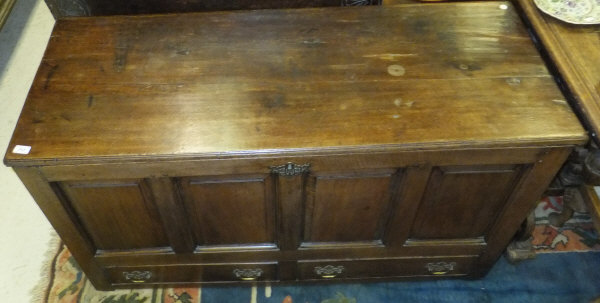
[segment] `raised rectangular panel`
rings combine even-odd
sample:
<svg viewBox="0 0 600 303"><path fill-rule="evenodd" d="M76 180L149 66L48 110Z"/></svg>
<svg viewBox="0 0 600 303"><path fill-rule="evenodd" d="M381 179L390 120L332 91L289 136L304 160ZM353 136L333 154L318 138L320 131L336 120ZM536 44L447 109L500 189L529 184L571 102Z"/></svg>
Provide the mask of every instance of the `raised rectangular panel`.
<svg viewBox="0 0 600 303"><path fill-rule="evenodd" d="M269 175L258 175L254 176L240 176L184 178L180 179L181 188L188 219L191 223L194 235L199 246L213 246L270 243L275 246L275 210L273 198L273 181Z"/></svg>
<svg viewBox="0 0 600 303"><path fill-rule="evenodd" d="M484 236L508 198L521 174L522 166L455 166L435 168L429 180L428 185L414 221L410 237L414 239L453 239L476 238Z"/></svg>
<svg viewBox="0 0 600 303"><path fill-rule="evenodd" d="M366 242L381 243L383 228L388 216L386 215L391 203L394 175L395 170L384 170L386 171L352 173L318 174L309 176L307 187L306 215L304 237L305 246L321 242L335 243L354 242Z"/></svg>
<svg viewBox="0 0 600 303"><path fill-rule="evenodd" d="M66 199L66 203L74 212L76 216L97 249L104 250L120 250L165 247L170 245L156 208L155 204L143 180L120 180L118 181L65 182L59 184Z"/></svg>

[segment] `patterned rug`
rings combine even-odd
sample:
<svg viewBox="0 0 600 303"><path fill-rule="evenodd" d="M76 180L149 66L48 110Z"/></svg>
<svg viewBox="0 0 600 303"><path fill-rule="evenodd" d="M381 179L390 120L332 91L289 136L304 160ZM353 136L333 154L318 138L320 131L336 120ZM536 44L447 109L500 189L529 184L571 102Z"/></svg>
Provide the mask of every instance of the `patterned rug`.
<svg viewBox="0 0 600 303"><path fill-rule="evenodd" d="M555 212L562 212L563 206L562 196L544 197L535 209L535 219L536 225L533 232L533 243L537 253L571 252L592 251L600 251L600 239L598 234L593 225L591 217L588 213L574 213L573 217L569 220L560 228L550 225L548 221L548 214Z"/></svg>
<svg viewBox="0 0 600 303"><path fill-rule="evenodd" d="M300 302L304 303L409 302L588 302L600 296L600 240L587 213L576 213L561 229L548 224L548 214L562 210L562 197L548 197L543 199L536 209L536 225L533 235L533 244L539 254L536 259L511 266L503 257L485 278L476 281L460 280L444 280L420 282L380 282L376 283L300 284L294 286L276 285L218 287L131 289L104 292L95 290L86 278L66 247L60 243L47 269L48 275L42 285L33 290L38 303L189 303L212 302L287 303ZM561 254L549 254L554 252L564 252Z"/></svg>

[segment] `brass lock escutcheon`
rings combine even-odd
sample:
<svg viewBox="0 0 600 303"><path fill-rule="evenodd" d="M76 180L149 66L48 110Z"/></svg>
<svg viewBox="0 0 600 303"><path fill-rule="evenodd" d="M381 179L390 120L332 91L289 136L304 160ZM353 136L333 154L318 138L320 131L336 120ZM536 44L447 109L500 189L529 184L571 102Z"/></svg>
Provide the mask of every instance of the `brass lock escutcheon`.
<svg viewBox="0 0 600 303"><path fill-rule="evenodd" d="M276 174L282 176L296 176L301 175L307 172L309 172L310 168L310 164L304 164L300 165L290 162L287 163L282 165L276 166L272 166L270 167L271 173Z"/></svg>

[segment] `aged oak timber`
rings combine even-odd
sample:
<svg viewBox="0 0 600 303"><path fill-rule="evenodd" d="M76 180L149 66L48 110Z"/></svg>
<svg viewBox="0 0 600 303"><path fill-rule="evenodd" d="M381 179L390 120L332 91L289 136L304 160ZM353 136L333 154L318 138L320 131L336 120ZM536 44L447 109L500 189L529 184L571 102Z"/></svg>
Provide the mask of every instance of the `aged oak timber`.
<svg viewBox="0 0 600 303"><path fill-rule="evenodd" d="M307 9L59 19L5 156L5 164L12 166L96 287L103 289L148 285L220 282L379 278L478 277L493 265L573 147L585 143L588 138L546 68L510 2L473 2L469 3L410 4L381 7Z"/></svg>

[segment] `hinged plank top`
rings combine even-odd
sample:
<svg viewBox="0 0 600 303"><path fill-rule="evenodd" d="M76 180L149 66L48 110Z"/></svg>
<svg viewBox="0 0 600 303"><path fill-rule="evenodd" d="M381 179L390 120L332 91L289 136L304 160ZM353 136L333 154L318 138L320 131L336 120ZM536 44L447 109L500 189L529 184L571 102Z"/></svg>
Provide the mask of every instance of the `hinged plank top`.
<svg viewBox="0 0 600 303"><path fill-rule="evenodd" d="M585 141L585 134L550 76L510 3L485 2L477 3L414 4L384 7L277 10L124 17L76 18L58 21L18 123L5 160L8 165L98 158L188 156L207 156L262 152L286 152L302 150L373 149L385 147L420 148L507 146L580 143ZM15 145L32 146L27 154L12 153Z"/></svg>

